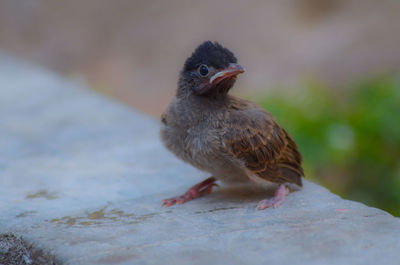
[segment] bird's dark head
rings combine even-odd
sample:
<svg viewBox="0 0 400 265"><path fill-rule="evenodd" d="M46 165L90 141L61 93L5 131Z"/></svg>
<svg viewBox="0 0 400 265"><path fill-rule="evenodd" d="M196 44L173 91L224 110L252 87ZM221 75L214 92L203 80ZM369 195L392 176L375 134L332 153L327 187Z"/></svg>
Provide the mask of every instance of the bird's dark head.
<svg viewBox="0 0 400 265"><path fill-rule="evenodd" d="M233 85L236 79L237 75L244 72L244 68L237 63L237 60L233 53L216 42L206 41L196 48L196 49L186 61L182 70L178 86L178 96L183 96L192 95L210 97L217 97L226 95L229 90Z"/></svg>

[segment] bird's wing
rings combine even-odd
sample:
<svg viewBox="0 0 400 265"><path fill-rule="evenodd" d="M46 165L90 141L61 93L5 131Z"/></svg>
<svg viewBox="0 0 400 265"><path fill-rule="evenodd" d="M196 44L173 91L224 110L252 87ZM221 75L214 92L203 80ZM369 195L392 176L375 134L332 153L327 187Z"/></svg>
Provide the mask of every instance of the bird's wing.
<svg viewBox="0 0 400 265"><path fill-rule="evenodd" d="M275 121L273 117L267 112L256 107L255 109L235 110L231 112L229 122L223 135L222 140L229 153L243 162L247 169L261 178L278 183L283 183L287 182L301 185L301 178L304 174L301 165L301 156L294 141Z"/></svg>

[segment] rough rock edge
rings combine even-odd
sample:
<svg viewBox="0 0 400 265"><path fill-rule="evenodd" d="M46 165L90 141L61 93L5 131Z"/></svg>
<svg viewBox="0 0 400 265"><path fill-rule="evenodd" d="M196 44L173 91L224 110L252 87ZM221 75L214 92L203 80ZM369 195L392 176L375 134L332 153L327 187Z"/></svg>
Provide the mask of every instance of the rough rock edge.
<svg viewBox="0 0 400 265"><path fill-rule="evenodd" d="M0 265L61 265L61 262L55 258L55 256L26 242L20 236L19 238L12 234L6 233L8 234L0 234Z"/></svg>

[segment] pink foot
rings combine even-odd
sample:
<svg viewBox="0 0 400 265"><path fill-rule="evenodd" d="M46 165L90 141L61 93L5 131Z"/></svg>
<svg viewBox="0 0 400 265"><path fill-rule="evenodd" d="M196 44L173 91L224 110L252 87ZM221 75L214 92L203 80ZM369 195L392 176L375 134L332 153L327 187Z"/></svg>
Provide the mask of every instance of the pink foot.
<svg viewBox="0 0 400 265"><path fill-rule="evenodd" d="M217 186L217 184L215 184L216 178L212 177L211 177L189 188L187 192L180 196L175 197L167 199L164 199L162 202L163 206L169 207L175 204L182 204L188 201L201 196L208 194L212 192L212 188L213 186Z"/></svg>
<svg viewBox="0 0 400 265"><path fill-rule="evenodd" d="M285 197L289 194L289 190L285 185L281 184L277 190L275 191L274 196L273 198L263 200L259 202L257 208L258 210L262 210L266 208L272 207L277 208L285 202Z"/></svg>

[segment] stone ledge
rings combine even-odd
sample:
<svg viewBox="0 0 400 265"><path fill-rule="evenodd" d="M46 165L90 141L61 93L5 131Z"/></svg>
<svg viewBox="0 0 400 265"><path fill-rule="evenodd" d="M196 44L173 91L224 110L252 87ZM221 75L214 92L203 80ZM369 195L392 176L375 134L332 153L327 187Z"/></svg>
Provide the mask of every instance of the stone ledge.
<svg viewBox="0 0 400 265"><path fill-rule="evenodd" d="M383 211L340 198L322 187L306 181L303 189L290 195L282 208L256 211L255 207L258 200L267 196L265 191L248 189L242 190L222 188L206 197L176 207L162 208L159 202L164 198L180 193L207 175L179 161L163 148L158 138L158 121L141 114L46 71L0 54L0 173L0 210L0 233L11 232L52 253L65 264L297 264L397 264L400 259L400 220Z"/></svg>

